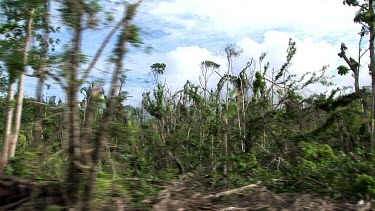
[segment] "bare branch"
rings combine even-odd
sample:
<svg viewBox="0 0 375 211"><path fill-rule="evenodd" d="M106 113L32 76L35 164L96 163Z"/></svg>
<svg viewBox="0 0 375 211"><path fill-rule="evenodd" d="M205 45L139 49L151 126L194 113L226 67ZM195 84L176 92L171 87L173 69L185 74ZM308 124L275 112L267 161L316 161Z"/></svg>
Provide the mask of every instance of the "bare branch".
<svg viewBox="0 0 375 211"><path fill-rule="evenodd" d="M92 166L87 166L83 164L79 161L74 161L74 165L80 169L83 170L91 170Z"/></svg>
<svg viewBox="0 0 375 211"><path fill-rule="evenodd" d="M66 92L68 91L68 87L65 86L61 79L62 78L60 78L57 76L53 74L49 73L47 73L48 76L59 84L62 89Z"/></svg>
<svg viewBox="0 0 375 211"><path fill-rule="evenodd" d="M369 49L368 47L360 56L359 58L362 58L366 52L367 53L369 50Z"/></svg>
<svg viewBox="0 0 375 211"><path fill-rule="evenodd" d="M84 73L84 74L81 80L81 84L85 82L89 76L89 75L99 59L103 52L105 48L108 44L110 40L118 29L124 24L125 18L122 18L110 32L106 37L105 39L99 48L89 66Z"/></svg>
<svg viewBox="0 0 375 211"><path fill-rule="evenodd" d="M126 19L128 19L129 14L126 15L126 16L122 18L110 32L102 43L95 55L89 66L84 73L84 74L82 78L80 81L81 84L85 82L89 76L92 70L96 64L103 52L105 48L108 44L110 40L119 28L125 23ZM143 1L144 0L139 0L136 5L137 5L137 8Z"/></svg>

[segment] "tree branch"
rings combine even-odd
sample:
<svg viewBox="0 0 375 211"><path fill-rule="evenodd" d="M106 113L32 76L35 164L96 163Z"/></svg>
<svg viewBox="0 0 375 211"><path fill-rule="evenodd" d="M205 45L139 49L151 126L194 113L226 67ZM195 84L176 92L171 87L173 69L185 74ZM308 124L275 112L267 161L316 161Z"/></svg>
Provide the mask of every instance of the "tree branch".
<svg viewBox="0 0 375 211"><path fill-rule="evenodd" d="M103 52L105 48L108 44L110 40L117 30L124 24L125 18L122 18L110 32L106 37L105 39L99 48L89 66L84 73L80 83L84 83L87 79L93 68L96 64Z"/></svg>
<svg viewBox="0 0 375 211"><path fill-rule="evenodd" d="M46 73L49 77L58 83L62 89L66 92L68 91L68 87L65 86L61 79L62 78L60 78L57 76L51 73Z"/></svg>

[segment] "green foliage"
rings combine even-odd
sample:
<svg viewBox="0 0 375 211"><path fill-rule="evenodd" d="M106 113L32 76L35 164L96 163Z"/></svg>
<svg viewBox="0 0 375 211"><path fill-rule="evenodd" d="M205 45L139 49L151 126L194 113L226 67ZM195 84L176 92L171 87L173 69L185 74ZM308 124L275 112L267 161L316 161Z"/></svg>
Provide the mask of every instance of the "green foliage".
<svg viewBox="0 0 375 211"><path fill-rule="evenodd" d="M343 3L344 5L347 4L350 6L357 6L359 4L357 0L344 0Z"/></svg>
<svg viewBox="0 0 375 211"><path fill-rule="evenodd" d="M200 64L203 66L207 68L210 68L217 69L221 66L220 65L214 62L206 60L207 61L204 61Z"/></svg>
<svg viewBox="0 0 375 211"><path fill-rule="evenodd" d="M144 45L144 43L141 38L140 36L141 28L140 28L137 26L133 24L131 26L130 24L129 32L130 30L129 35L130 33L129 42L135 47L140 47L143 43Z"/></svg>
<svg viewBox="0 0 375 211"><path fill-rule="evenodd" d="M253 83L253 90L254 94L253 99L256 99L259 95L259 94L263 95L265 91L266 85L266 83L264 79L262 74L261 73L257 71L255 74L255 79Z"/></svg>
<svg viewBox="0 0 375 211"><path fill-rule="evenodd" d="M315 143L301 142L300 145L301 150L302 154L302 158L308 161L316 161L333 160L337 159L337 158L334 153L330 146L326 144L319 144Z"/></svg>
<svg viewBox="0 0 375 211"><path fill-rule="evenodd" d="M166 64L162 63L154 63L154 64L150 66L151 70L154 74L161 75L163 75L165 72Z"/></svg>
<svg viewBox="0 0 375 211"><path fill-rule="evenodd" d="M282 168L281 171L263 173L266 174L279 174L278 180L279 179L286 182L273 182L269 183L270 187L278 191L308 191L319 192L325 194L329 194L337 197L341 197L349 193L353 196L359 197L358 193L368 194L373 198L374 182L374 178L365 174L367 174L374 171L374 165L368 160L361 157L363 155L360 149L359 154L346 154L342 152L334 152L331 147L326 144L320 144L313 142L301 142L298 148L300 152L295 163L286 163L286 168ZM271 181L269 179L265 181Z"/></svg>
<svg viewBox="0 0 375 211"><path fill-rule="evenodd" d="M6 87L7 82L7 78L4 72L5 72L5 71L2 65L0 65L0 96L5 94L5 93L7 90L7 85Z"/></svg>
<svg viewBox="0 0 375 211"><path fill-rule="evenodd" d="M342 77L342 75L347 75L349 72L349 68L345 67L347 66L341 65L337 68L338 71L338 75L339 73Z"/></svg>
<svg viewBox="0 0 375 211"><path fill-rule="evenodd" d="M64 22L68 27L73 28L82 27L86 26L91 29L94 29L98 24L99 19L96 15L103 9L99 3L101 1L97 0L86 0L82 1L65 1L57 11L61 12L61 16ZM86 21L84 24L82 21L84 16L87 16Z"/></svg>
<svg viewBox="0 0 375 211"><path fill-rule="evenodd" d="M60 211L64 210L64 207L56 205L49 205L48 207L47 205L46 211Z"/></svg>
<svg viewBox="0 0 375 211"><path fill-rule="evenodd" d="M15 175L20 175L27 176L35 174L35 166L36 162L33 163L32 161L35 160L36 156L36 153L32 153L28 152L23 155L27 155L24 157L15 157L10 160L10 164L7 168L6 171L8 174Z"/></svg>
<svg viewBox="0 0 375 211"><path fill-rule="evenodd" d="M374 176L370 176L365 174L360 174L362 175L358 175L355 181L354 187L353 189L359 193L364 194L364 195L367 194L371 197L374 198L375 196L375 178Z"/></svg>
<svg viewBox="0 0 375 211"><path fill-rule="evenodd" d="M157 178L159 178L161 180L168 181L174 179L178 176L178 171L177 169L169 168L165 168L167 169L163 169L159 171L158 170Z"/></svg>
<svg viewBox="0 0 375 211"><path fill-rule="evenodd" d="M356 100L360 99L361 96L357 93L351 93L349 94L340 96L336 99L333 99L333 95L326 100L323 100L321 99L317 101L316 102L318 108L327 111L333 111L338 108L341 107L349 105L349 104L354 102Z"/></svg>
<svg viewBox="0 0 375 211"><path fill-rule="evenodd" d="M113 180L111 175L104 172L100 172L97 178L97 188L99 193L105 193L109 191L113 186L115 184Z"/></svg>
<svg viewBox="0 0 375 211"><path fill-rule="evenodd" d="M276 74L275 81L276 81L282 77L287 69L290 65L292 59L296 53L296 45L295 41L293 41L290 37L289 41L289 45L287 51L287 56L286 61L282 66L280 70L277 75Z"/></svg>
<svg viewBox="0 0 375 211"><path fill-rule="evenodd" d="M373 22L374 18L374 11L371 11L367 2L367 1L362 2L364 1L359 2L358 0L344 0L343 2L344 6L346 4L350 6L358 7L359 9L356 14L354 18L354 22L359 23L364 23L367 25L374 24L370 22Z"/></svg>
<svg viewBox="0 0 375 211"><path fill-rule="evenodd" d="M149 112L151 115L160 120L163 116L163 115L166 111L167 107L165 95L165 85L158 83L157 88L153 91L153 95L154 99L152 99L149 92L143 94L143 99L142 103L147 112Z"/></svg>
<svg viewBox="0 0 375 211"><path fill-rule="evenodd" d="M58 39L53 39L51 38L47 41L43 41L43 37L40 33L41 29L45 31L52 32L59 30L53 27L49 27L45 15L47 13L45 5L46 1L42 0L20 1L7 0L5 1L1 1L0 5L1 9L0 16L6 19L0 26L0 32L3 36L3 38L0 42L0 61L3 61L9 74L9 82L13 84L20 74L25 71L25 66L29 64L35 69L39 68L41 64L40 59L36 59L42 55L35 48L29 51L28 61L24 61L24 49L28 19L33 18L32 32L31 36L36 38L39 45L44 47L49 44L53 45L54 43L58 43Z"/></svg>
<svg viewBox="0 0 375 211"><path fill-rule="evenodd" d="M248 170L258 166L259 163L258 162L255 153L244 153L242 154L237 156L233 156L230 160L232 163L233 161L233 167L235 172L245 172Z"/></svg>
<svg viewBox="0 0 375 211"><path fill-rule="evenodd" d="M25 66L23 60L23 54L22 49L21 51L23 45L20 41L10 40L8 41L0 41L0 60L4 62L4 66L5 66L8 72L10 82L13 82L19 77L20 73L24 71ZM24 38L19 38L22 39Z"/></svg>
<svg viewBox="0 0 375 211"><path fill-rule="evenodd" d="M227 188L236 187L259 181L276 191L313 191L340 197L348 195L374 197L375 189L374 166L375 160L366 143L365 124L370 120L364 119L359 95L354 93L337 95L341 90L335 89L330 95L320 94L304 97L303 92L308 85L319 83L329 86L332 80L324 75L326 67L317 72L309 72L298 78L287 73L296 52L296 43L290 38L285 64L270 77L269 69L275 70L266 60L266 52L260 55L258 68L251 59L244 68L234 70L233 58L241 56L242 50L230 44L224 49L228 60L228 72L222 75L215 88L201 87L188 80L180 91L173 92L168 88L168 84L159 79L166 73L166 63L155 63L150 66L154 87L142 95L142 108L134 108L123 104L128 96L127 90L121 90L118 94L104 150L102 154L97 182L97 205L117 197L129 197L131 201L138 203L160 190L154 182L175 180L181 173L190 172L204 173L211 188ZM64 121L65 109L63 103L56 103L56 97L49 97L43 104L43 139L39 148L31 148L33 119L35 111L33 99L26 99L21 134L16 155L7 169L8 174L32 177L42 180L63 179L66 166L66 149L64 137L69 129ZM24 40L24 26L17 16L23 14L30 5L21 5L14 1L5 1L19 5L24 11L16 11L14 7L6 7L2 13L9 15L9 21L0 25L0 31L5 37L0 42L0 58L12 81L25 69L21 50ZM106 14L106 21L113 21L113 16L103 9L99 0L63 1L60 10L64 23L70 28L93 29L98 26L100 14ZM59 77L70 75L69 63L72 51L68 46L61 55L49 55L49 61L42 61L42 35L35 35L39 45L30 49L28 65L36 69L47 63L57 69ZM121 43L127 41L136 48L144 44L141 38L142 30L135 25L129 25ZM84 99L79 105L81 123L93 83L81 89ZM211 74L221 66L208 60L201 62L201 70ZM347 75L352 68L359 69L360 64L350 57L350 68L343 66L337 67L339 75ZM126 20L135 15L137 5L129 3ZM362 11L357 14L357 21L368 21L371 15ZM101 117L106 104L102 101L94 116ZM83 64L88 62L88 58L80 53L79 62ZM347 49L343 43L339 55L343 58ZM116 57L123 53L119 47L113 50ZM121 85L125 85L126 79L124 74L119 80ZM38 30L44 30L43 21L39 21ZM48 39L48 44L59 44L57 40ZM347 4L355 6L358 2L345 0ZM78 23L79 11L83 15L82 23ZM229 154L222 153L226 147ZM96 119L94 130L99 125ZM225 166L228 172L224 174Z"/></svg>
<svg viewBox="0 0 375 211"><path fill-rule="evenodd" d="M6 171L8 174L38 179L39 180L57 180L63 177L62 172L62 168L64 165L64 158L61 157L61 154L55 153L57 154L47 153L41 149L31 149L25 150L27 149L21 150L17 149L16 156L10 160L9 165Z"/></svg>
<svg viewBox="0 0 375 211"><path fill-rule="evenodd" d="M235 58L240 56L243 52L243 50L239 48L234 44L230 44L225 47L225 51L227 58Z"/></svg>

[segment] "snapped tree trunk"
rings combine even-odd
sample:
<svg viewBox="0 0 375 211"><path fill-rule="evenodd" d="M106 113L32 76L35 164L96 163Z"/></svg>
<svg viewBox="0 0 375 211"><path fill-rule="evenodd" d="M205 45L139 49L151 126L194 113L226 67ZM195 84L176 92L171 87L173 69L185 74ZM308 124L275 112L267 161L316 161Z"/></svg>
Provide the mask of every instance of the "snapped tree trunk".
<svg viewBox="0 0 375 211"><path fill-rule="evenodd" d="M339 57L343 58L344 60L350 68L353 74L354 81L354 85L355 93L356 93L361 97L361 101L363 112L363 117L368 120L368 106L366 93L362 92L360 89L359 77L360 65L361 58L363 55L362 51L361 53L361 48L362 36L359 42L359 48L358 61L356 61L350 57L350 60L346 54L346 48L344 43L341 44L341 52L339 53ZM367 130L368 134L371 134L371 124L370 120L367 124Z"/></svg>

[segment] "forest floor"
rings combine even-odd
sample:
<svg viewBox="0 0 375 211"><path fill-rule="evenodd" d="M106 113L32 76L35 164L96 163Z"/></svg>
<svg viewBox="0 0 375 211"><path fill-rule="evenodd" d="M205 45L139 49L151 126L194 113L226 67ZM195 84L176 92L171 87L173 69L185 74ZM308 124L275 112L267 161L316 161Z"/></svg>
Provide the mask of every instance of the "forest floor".
<svg viewBox="0 0 375 211"><path fill-rule="evenodd" d="M216 193L210 193L198 182L192 178L192 175L186 175L179 180L172 183L165 189L161 191L152 203L152 210L162 211L174 210L178 211L197 210L216 210L221 211L238 210L344 210L348 211L353 210L361 211L370 210L374 208L370 203L362 201L356 203L352 203L340 201L336 201L328 198L322 198L317 195L297 193L285 193L275 194L260 184L252 184L238 188Z"/></svg>
<svg viewBox="0 0 375 211"><path fill-rule="evenodd" d="M323 197L316 194L300 193L274 193L261 184L250 184L242 187L220 191L214 190L206 183L202 177L198 177L192 174L186 174L179 179L169 183L155 196L151 198L146 198L139 203L132 203L123 196L110 196L110 203L102 203L96 210L130 210L137 211L144 210L167 211L197 211L201 210L226 211L255 210L271 210L269 211L284 210L321 210L326 211L331 210L358 211L375 210L372 204L364 201L352 202L334 200L327 197ZM26 208L34 204L43 204L43 202L50 202L50 204L57 204L61 203L62 196L56 191L58 187L49 186L28 181L9 176L2 176L0 179L0 210L35 210ZM36 195L39 200L35 201L30 195L33 191L38 190ZM15 200L6 200L6 196L10 198ZM12 196L18 196L19 199L15 198Z"/></svg>

